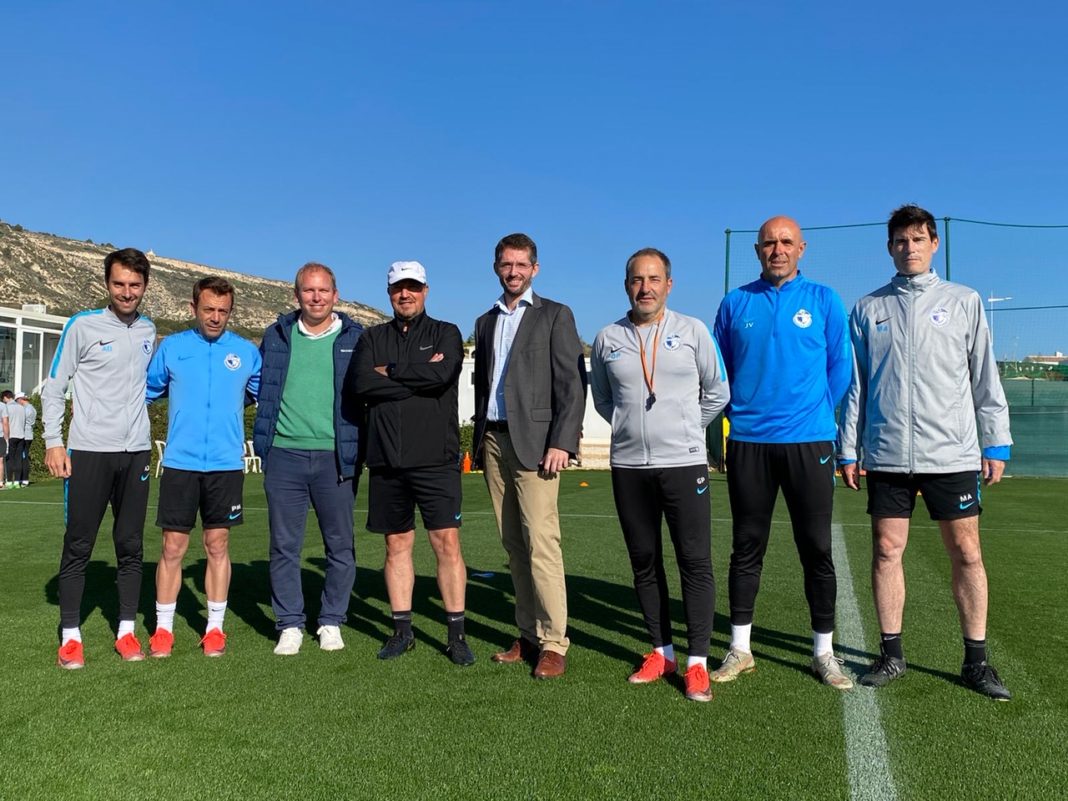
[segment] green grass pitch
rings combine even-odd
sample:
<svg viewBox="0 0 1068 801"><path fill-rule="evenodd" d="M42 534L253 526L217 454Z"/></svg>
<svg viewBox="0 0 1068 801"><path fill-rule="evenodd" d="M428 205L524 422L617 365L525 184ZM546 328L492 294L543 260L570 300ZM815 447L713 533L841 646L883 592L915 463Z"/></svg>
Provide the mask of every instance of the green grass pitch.
<svg viewBox="0 0 1068 801"><path fill-rule="evenodd" d="M89 569L83 630L88 666L79 672L55 668L57 620L56 574L62 537L62 486L54 481L0 494L0 663L4 672L0 705L0 799L471 799L1068 798L1068 683L1065 664L1068 659L1068 526L1060 506L1068 481L1012 478L984 492L983 545L991 591L989 634L991 659L1016 697L1005 705L985 700L956 684L963 651L940 538L920 506L907 555L906 676L881 691L836 692L817 683L809 672L810 634L798 560L780 501L764 574L753 639L758 671L717 689L712 704L687 703L678 681L635 688L624 680L647 646L606 473L568 471L561 480L561 506L572 642L568 675L556 682L536 682L522 666L496 666L488 657L514 639L510 582L481 477L465 477L463 544L468 567L468 635L479 662L468 670L454 667L443 654L445 629L429 545L422 534L416 548L415 651L391 663L374 656L391 625L381 573L382 539L362 529L366 506L363 486L356 506L358 579L341 652L323 654L310 638L296 658L275 657L267 571L267 523L261 476L246 481L246 523L232 532L233 578L227 622L229 651L223 659L205 659L196 647L204 624L203 553L195 531L178 608L174 657L123 665L112 650L115 609L113 554L106 520ZM863 496L839 487L835 501L840 540L838 652L855 673L869 662L878 641L868 577L870 543ZM712 476L717 611L710 666L718 664L729 637L726 582L730 524L724 477ZM310 619L315 620L323 567L321 540L312 518L305 554L304 581ZM153 575L159 552L159 530L148 526L139 634L144 643L153 621ZM677 573L671 562L673 619L682 622ZM856 597L851 621L843 620L847 576Z"/></svg>

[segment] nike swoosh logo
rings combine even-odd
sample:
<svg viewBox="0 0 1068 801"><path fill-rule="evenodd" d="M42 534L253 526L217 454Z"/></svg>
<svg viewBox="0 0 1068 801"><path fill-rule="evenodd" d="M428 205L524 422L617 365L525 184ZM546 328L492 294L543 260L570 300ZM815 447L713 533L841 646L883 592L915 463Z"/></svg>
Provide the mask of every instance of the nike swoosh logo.
<svg viewBox="0 0 1068 801"><path fill-rule="evenodd" d="M967 503L959 503L959 510L965 510L975 504L974 500Z"/></svg>
<svg viewBox="0 0 1068 801"><path fill-rule="evenodd" d="M621 350L623 346L619 346L611 348L611 353L615 353Z"/></svg>
<svg viewBox="0 0 1068 801"><path fill-rule="evenodd" d="M454 519L458 521L461 520L462 516L462 514L456 514L454 518Z"/></svg>
<svg viewBox="0 0 1068 801"><path fill-rule="evenodd" d="M193 358L193 354L182 354L178 356L178 360L186 360L192 358Z"/></svg>
<svg viewBox="0 0 1068 801"><path fill-rule="evenodd" d="M877 319L875 324L880 325L886 322L890 319L892 318L888 317L881 320Z"/></svg>
<svg viewBox="0 0 1068 801"><path fill-rule="evenodd" d="M140 476L140 480L143 481L147 481L150 475L146 472Z"/></svg>
<svg viewBox="0 0 1068 801"><path fill-rule="evenodd" d="M110 340L106 340L106 341L101 339L98 343L101 347L111 344L115 341L114 339Z"/></svg>
<svg viewBox="0 0 1068 801"><path fill-rule="evenodd" d="M820 457L819 461L821 465L825 464L829 463L827 462L833 457L830 455L828 455L824 457Z"/></svg>
<svg viewBox="0 0 1068 801"><path fill-rule="evenodd" d="M708 487L708 485L707 485L697 488L697 494L699 495L703 494L707 491Z"/></svg>
<svg viewBox="0 0 1068 801"><path fill-rule="evenodd" d="M232 513L228 515L228 519L231 520L236 520L240 518L241 516L241 512L236 512L238 513Z"/></svg>
<svg viewBox="0 0 1068 801"><path fill-rule="evenodd" d="M432 345L427 345L425 346L420 346L418 350L423 351L428 350L432 348Z"/></svg>

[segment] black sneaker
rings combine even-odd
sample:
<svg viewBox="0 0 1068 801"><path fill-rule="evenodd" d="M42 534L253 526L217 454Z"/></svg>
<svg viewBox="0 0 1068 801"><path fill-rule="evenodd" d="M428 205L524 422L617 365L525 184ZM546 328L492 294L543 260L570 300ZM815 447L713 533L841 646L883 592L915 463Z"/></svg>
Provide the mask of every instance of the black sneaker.
<svg viewBox="0 0 1068 801"><path fill-rule="evenodd" d="M446 653L454 664L465 667L473 665L477 659L467 643L465 637L460 637L449 641L446 647Z"/></svg>
<svg viewBox="0 0 1068 801"><path fill-rule="evenodd" d="M389 638L377 654L378 658L383 660L394 659L415 648L415 641L413 636L406 637L397 633L393 633Z"/></svg>
<svg viewBox="0 0 1068 801"><path fill-rule="evenodd" d="M994 700L1001 701L1011 700L1012 696L1010 692L1001 681L995 669L984 661L978 663L962 665L961 678L965 686Z"/></svg>
<svg viewBox="0 0 1068 801"><path fill-rule="evenodd" d="M862 675L859 679L860 685L877 688L882 687L906 672L906 660L882 653L873 663L866 674Z"/></svg>

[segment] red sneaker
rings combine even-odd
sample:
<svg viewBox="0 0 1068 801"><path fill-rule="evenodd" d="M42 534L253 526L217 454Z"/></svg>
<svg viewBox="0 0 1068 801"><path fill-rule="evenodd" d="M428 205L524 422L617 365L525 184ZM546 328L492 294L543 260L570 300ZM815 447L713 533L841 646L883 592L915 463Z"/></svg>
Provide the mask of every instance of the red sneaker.
<svg viewBox="0 0 1068 801"><path fill-rule="evenodd" d="M685 677L686 699L701 702L708 702L712 700L713 696L710 686L709 676L706 668L700 664L695 664L687 670Z"/></svg>
<svg viewBox="0 0 1068 801"><path fill-rule="evenodd" d="M79 669L84 667L84 654L82 642L71 639L59 647L57 663L59 667L66 669Z"/></svg>
<svg viewBox="0 0 1068 801"><path fill-rule="evenodd" d="M156 658L163 658L171 656L174 643L174 637L172 632L159 627L149 640L149 656Z"/></svg>
<svg viewBox="0 0 1068 801"><path fill-rule="evenodd" d="M227 635L216 627L208 631L200 641L205 656L212 657L219 657L225 654L226 650L226 643Z"/></svg>
<svg viewBox="0 0 1068 801"><path fill-rule="evenodd" d="M642 665L633 673L629 676L628 681L633 684L642 684L654 682L667 675L675 673L677 668L677 663L666 659L662 654L655 651L644 656Z"/></svg>
<svg viewBox="0 0 1068 801"><path fill-rule="evenodd" d="M128 633L116 641L115 648L124 661L130 662L135 661L142 661L145 657L140 643L133 633Z"/></svg>

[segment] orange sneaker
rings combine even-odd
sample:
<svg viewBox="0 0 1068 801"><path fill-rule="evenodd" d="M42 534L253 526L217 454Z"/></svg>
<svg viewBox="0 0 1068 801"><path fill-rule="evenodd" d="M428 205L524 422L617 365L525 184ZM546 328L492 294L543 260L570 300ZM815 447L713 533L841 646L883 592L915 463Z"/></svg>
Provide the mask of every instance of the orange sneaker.
<svg viewBox="0 0 1068 801"><path fill-rule="evenodd" d="M116 641L115 648L124 661L130 662L135 661L142 661L145 657L140 643L133 633L128 633Z"/></svg>
<svg viewBox="0 0 1068 801"><path fill-rule="evenodd" d="M687 699L700 702L708 702L712 700L713 696L710 686L709 676L706 668L700 664L696 664L688 668L684 678Z"/></svg>
<svg viewBox="0 0 1068 801"><path fill-rule="evenodd" d="M171 656L174 643L174 637L172 632L158 627L156 631L149 639L149 656L155 658L163 658Z"/></svg>
<svg viewBox="0 0 1068 801"><path fill-rule="evenodd" d="M59 667L66 669L79 669L84 667L84 654L82 642L71 639L59 647L57 663Z"/></svg>
<svg viewBox="0 0 1068 801"><path fill-rule="evenodd" d="M663 655L655 651L644 656L642 665L628 677L628 681L633 684L642 684L654 682L667 675L675 673L677 668L677 662L668 660Z"/></svg>
<svg viewBox="0 0 1068 801"><path fill-rule="evenodd" d="M227 635L216 627L206 632L200 643L203 648L204 655L210 657L219 657L225 654L226 650L226 643Z"/></svg>

